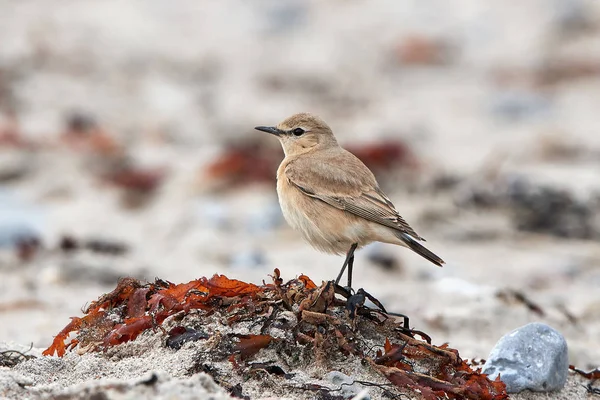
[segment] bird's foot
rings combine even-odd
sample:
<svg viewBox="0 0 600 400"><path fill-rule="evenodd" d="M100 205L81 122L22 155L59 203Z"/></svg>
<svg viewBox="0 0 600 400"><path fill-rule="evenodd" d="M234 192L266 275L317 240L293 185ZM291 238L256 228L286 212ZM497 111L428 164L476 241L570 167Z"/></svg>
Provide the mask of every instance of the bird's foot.
<svg viewBox="0 0 600 400"><path fill-rule="evenodd" d="M355 296L362 296L369 300L374 304L383 312L387 314L389 314L383 305L379 300L363 289L362 288L357 291L357 292Z"/></svg>
<svg viewBox="0 0 600 400"><path fill-rule="evenodd" d="M386 314L389 314L381 302L369 293L362 288L359 289L355 292L351 287L335 284L335 292L346 298L347 302L347 309L351 315L356 315L356 310L359 306L363 306L367 298L381 311Z"/></svg>
<svg viewBox="0 0 600 400"><path fill-rule="evenodd" d="M351 287L347 286L342 286L337 283L334 281L330 281L334 286L335 290L335 294L336 293L347 299L353 295L354 295L354 291Z"/></svg>
<svg viewBox="0 0 600 400"><path fill-rule="evenodd" d="M339 285L332 281L336 293L340 295L346 299L346 310L353 321L361 308L368 313L368 310L374 311L374 310L364 306L364 304L368 298L378 309L378 311L389 316L399 317L402 318L402 326L398 328L400 332L412 337L416 335L420 336L430 344L431 340L428 335L420 331L410 328L410 321L408 316L404 314L393 312L388 312L381 302L372 295L361 288L355 292L352 288ZM365 315L361 311L361 315Z"/></svg>

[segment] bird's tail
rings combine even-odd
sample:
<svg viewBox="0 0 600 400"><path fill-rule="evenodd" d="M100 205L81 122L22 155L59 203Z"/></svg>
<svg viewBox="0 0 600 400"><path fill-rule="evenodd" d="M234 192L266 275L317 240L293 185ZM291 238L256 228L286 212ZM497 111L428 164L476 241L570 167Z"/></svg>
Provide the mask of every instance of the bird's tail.
<svg viewBox="0 0 600 400"><path fill-rule="evenodd" d="M410 236L406 234L402 233L401 238L409 248L418 254L436 265L440 267L445 263L442 259L422 245L416 240Z"/></svg>

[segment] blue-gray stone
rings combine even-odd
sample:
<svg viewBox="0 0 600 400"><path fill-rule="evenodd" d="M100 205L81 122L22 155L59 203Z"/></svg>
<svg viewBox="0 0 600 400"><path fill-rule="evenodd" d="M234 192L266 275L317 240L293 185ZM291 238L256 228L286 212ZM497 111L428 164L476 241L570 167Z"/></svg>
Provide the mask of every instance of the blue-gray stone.
<svg viewBox="0 0 600 400"><path fill-rule="evenodd" d="M516 393L528 389L534 391L550 391L562 389L566 382L568 370L568 351L567 344L563 336L556 330L546 324L538 323L530 323L505 335L500 339L492 350L483 368L482 372L489 375L489 379L495 379L499 374L501 380L506 384L508 393Z"/></svg>
<svg viewBox="0 0 600 400"><path fill-rule="evenodd" d="M27 203L20 199L13 193L0 186L0 247L12 247L21 240L35 238L39 238L43 223L44 215L41 209Z"/></svg>

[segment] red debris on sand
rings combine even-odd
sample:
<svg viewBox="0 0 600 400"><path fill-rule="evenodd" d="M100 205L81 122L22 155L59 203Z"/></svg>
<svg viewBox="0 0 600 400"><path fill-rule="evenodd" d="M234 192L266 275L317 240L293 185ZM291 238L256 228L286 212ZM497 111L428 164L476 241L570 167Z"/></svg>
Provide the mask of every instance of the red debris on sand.
<svg viewBox="0 0 600 400"><path fill-rule="evenodd" d="M597 79L600 75L600 64L597 60L577 59L568 59L564 60L552 60L544 64L538 69L536 78L540 85L553 85L575 80L592 79Z"/></svg>
<svg viewBox="0 0 600 400"><path fill-rule="evenodd" d="M500 86L506 87L529 88L543 91L558 85L591 79L597 79L600 75L600 61L592 59L579 59L570 57L562 59L558 58L549 60L539 65L532 68L519 68L502 66L492 69L492 79Z"/></svg>
<svg viewBox="0 0 600 400"><path fill-rule="evenodd" d="M594 380L599 380L600 378L600 368L597 368L591 371L587 372L577 368L573 365L569 365L569 369L582 376L587 379Z"/></svg>
<svg viewBox="0 0 600 400"><path fill-rule="evenodd" d="M97 123L92 116L76 112L66 117L65 128L61 135L61 142L71 149L80 152L85 152L102 156L109 157L120 156L123 152L123 148L111 134Z"/></svg>
<svg viewBox="0 0 600 400"><path fill-rule="evenodd" d="M348 313L348 304L354 296L330 281L318 286L308 277L303 275L284 283L278 270L274 270L271 283L264 283L260 286L217 275L178 285L160 280L146 284L132 278L123 278L113 291L92 302L82 318L74 318L55 338L52 344L43 354L63 356L67 350L77 347L79 352L100 351L135 339L144 332L152 330L166 338L165 346L177 349L187 342L193 344L204 338L211 346L202 349L203 356L215 361L229 360L236 375L253 368L246 361L264 349L270 349L272 356L300 354L307 364L328 368L333 360L367 366L380 380L384 377L392 383L384 387L387 392L418 394L426 400L441 398L506 400L505 384L498 380L493 381L461 359L457 351L444 345L438 347L416 338L423 333L409 329L406 322L386 313L382 308L374 309L356 303L354 313ZM176 315L173 320L177 325L169 331L161 326L167 318ZM373 344L384 343L383 350L373 354ZM296 390L315 390L309 383ZM347 300L336 297L336 292ZM239 331L234 334L228 327ZM70 340L71 333L78 334Z"/></svg>
<svg viewBox="0 0 600 400"><path fill-rule="evenodd" d="M73 339L69 344L65 344L65 342L68 338L71 332L79 331L81 328L83 319L76 317L72 317L70 323L62 329L54 339L52 345L41 354L46 356L50 356L55 354L61 357L65 354L67 347L75 346L78 342L78 339ZM87 318L91 315L89 314L83 318Z"/></svg>
<svg viewBox="0 0 600 400"><path fill-rule="evenodd" d="M386 338L383 355L379 354L374 361L375 366L393 383L421 391L425 400L433 400L441 398L460 399L500 399L507 398L504 383L499 380L491 381L479 369L474 370L463 360L459 358L457 350L449 349L446 345L435 347L409 337L405 337L403 345L393 344ZM411 364L415 360L426 360L436 362L442 361L437 368L432 368L431 371L437 372L430 375L426 375L416 371Z"/></svg>
<svg viewBox="0 0 600 400"><path fill-rule="evenodd" d="M397 47L396 53L401 64L417 66L422 65L442 65L450 62L453 55L451 51L453 49L441 40L419 35L412 35L404 38Z"/></svg>
<svg viewBox="0 0 600 400"><path fill-rule="evenodd" d="M15 117L12 117L3 123L0 123L0 148L4 147L11 148L30 148L34 146L28 139L24 137L23 133L20 129L18 121Z"/></svg>
<svg viewBox="0 0 600 400"><path fill-rule="evenodd" d="M419 164L416 156L405 142L398 140L390 140L392 139L359 146L351 146L346 149L358 157L376 176L383 173L387 173L395 170L399 168L404 168L413 169L418 168Z"/></svg>
<svg viewBox="0 0 600 400"><path fill-rule="evenodd" d="M246 359L256 354L260 349L264 348L270 344L273 339L270 335L240 335L240 342L234 347L234 351L239 352L241 356L242 360Z"/></svg>
<svg viewBox="0 0 600 400"><path fill-rule="evenodd" d="M303 274L301 274L298 278L298 280L302 282L306 288L307 289L313 289L317 288L317 285L307 276Z"/></svg>
<svg viewBox="0 0 600 400"><path fill-rule="evenodd" d="M100 297L98 301L92 302L86 311L86 315L82 318L74 318L55 338L52 344L43 354L63 356L67 347L64 343L72 332L80 331L81 327L86 327L86 333L83 338L74 339L70 344L80 344L84 347L88 344L101 338L103 346L114 346L134 339L142 332L161 324L166 318L182 310L199 309L208 308L207 304L213 296L224 297L233 297L245 294L254 294L258 292L259 286L230 279L221 275L214 275L211 279L203 278L184 284L177 285L158 280L154 283L144 284L133 278L125 278L120 280L116 289L109 293ZM119 319L114 317L118 317L123 321L119 323Z"/></svg>
<svg viewBox="0 0 600 400"><path fill-rule="evenodd" d="M166 176L166 170L163 168L156 168L146 169L129 167L127 168L122 168L104 176L105 181L115 186L128 190L143 193L151 193L161 184Z"/></svg>
<svg viewBox="0 0 600 400"><path fill-rule="evenodd" d="M280 153L270 146L259 140L253 140L228 146L220 156L207 166L203 173L203 177L214 183L224 187L228 187L256 183L273 182L275 179L275 173L278 165L282 158Z"/></svg>
<svg viewBox="0 0 600 400"><path fill-rule="evenodd" d="M129 209L138 209L148 204L169 173L166 167L143 168L130 165L127 162L123 163L118 161L108 168L108 172L100 173L100 179L104 182L120 190L122 207Z"/></svg>
<svg viewBox="0 0 600 400"><path fill-rule="evenodd" d="M41 240L37 237L33 236L18 238L15 243L15 248L17 256L21 261L26 262L31 261L42 248L42 244Z"/></svg>

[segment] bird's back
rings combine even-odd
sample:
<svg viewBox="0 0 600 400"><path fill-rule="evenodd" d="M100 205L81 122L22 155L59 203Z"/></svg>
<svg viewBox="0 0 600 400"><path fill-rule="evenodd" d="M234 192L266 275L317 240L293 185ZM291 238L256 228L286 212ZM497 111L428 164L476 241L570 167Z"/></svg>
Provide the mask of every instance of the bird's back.
<svg viewBox="0 0 600 400"><path fill-rule="evenodd" d="M282 163L283 169L290 179L300 182L310 182L310 186L319 194L346 197L354 197L379 186L375 177L362 161L353 154L341 147L337 146L323 149L317 149L309 155L286 157Z"/></svg>

